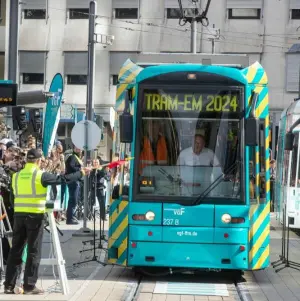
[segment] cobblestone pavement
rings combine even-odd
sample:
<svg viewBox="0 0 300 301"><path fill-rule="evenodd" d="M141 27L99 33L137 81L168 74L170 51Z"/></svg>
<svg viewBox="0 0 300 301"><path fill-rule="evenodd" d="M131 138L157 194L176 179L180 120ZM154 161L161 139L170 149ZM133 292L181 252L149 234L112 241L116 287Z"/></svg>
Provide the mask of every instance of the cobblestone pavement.
<svg viewBox="0 0 300 301"><path fill-rule="evenodd" d="M138 279L131 270L126 268L108 265L104 266L96 262L75 266L72 265L82 260L91 259L93 254L92 251L84 252L81 257L79 251L83 249L82 241L90 239L73 237L72 234L81 227L79 226L67 226L63 224L59 227L63 230L64 236L60 238L63 252L65 257L70 289L71 292L69 296L63 296L59 290L59 286L57 282L58 274L56 270L53 272L51 267L41 266L40 271L40 278L37 285L42 288L47 292L41 296L11 295L3 295L3 287L0 287L0 300L59 300L82 301L130 301L134 298L135 301L181 301L199 300L216 301L220 300L227 301L238 300L237 294L234 285L228 281L227 286L229 293L229 297L211 296L202 296L159 294L154 293L156 281L178 281L178 278L170 277L164 279L144 278L139 286L135 298L133 295L138 285L137 283ZM246 272L244 277L246 280L244 286L249 293L253 301L289 301L300 300L300 271L293 269L287 268L276 274L272 266L265 270L252 272ZM281 233L279 228L272 228L271 235L271 261L277 260L281 250ZM295 261L300 260L299 252L300 246L300 239L298 235L292 232L290 244L290 258ZM43 252L43 258L48 258L50 246L49 234L45 233ZM106 255L104 251L97 250L97 256L104 262ZM272 218L272 226L278 226L273 216ZM93 245L87 244L83 247L91 249ZM194 282L202 282L201 278L194 279ZM183 278L179 281L189 281Z"/></svg>

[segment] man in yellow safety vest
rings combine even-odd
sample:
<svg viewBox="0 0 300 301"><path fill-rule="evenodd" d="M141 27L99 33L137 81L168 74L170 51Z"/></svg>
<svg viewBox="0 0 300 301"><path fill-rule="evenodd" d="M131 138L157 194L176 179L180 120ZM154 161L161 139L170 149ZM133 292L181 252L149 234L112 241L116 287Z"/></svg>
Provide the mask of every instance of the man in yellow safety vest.
<svg viewBox="0 0 300 301"><path fill-rule="evenodd" d="M90 172L90 168L83 168L79 171L68 175L58 175L40 171L40 167L42 155L42 151L37 149L30 149L27 154L27 162L24 169L14 174L12 178L12 188L14 196L14 221L12 245L8 258L4 288L5 294L13 294L16 280L21 268L22 262L22 255L25 244L27 241L28 252L24 276L24 294L40 294L44 292L37 288L36 284L38 277L38 272L41 256L42 242L44 226L44 215L46 211L46 204L47 186L54 185L58 185L64 182L78 181L84 175Z"/></svg>

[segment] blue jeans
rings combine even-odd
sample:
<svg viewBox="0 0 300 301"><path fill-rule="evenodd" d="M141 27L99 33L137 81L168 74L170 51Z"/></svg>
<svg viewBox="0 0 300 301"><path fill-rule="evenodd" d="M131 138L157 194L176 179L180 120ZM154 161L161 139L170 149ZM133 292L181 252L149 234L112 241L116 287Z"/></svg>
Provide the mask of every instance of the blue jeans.
<svg viewBox="0 0 300 301"><path fill-rule="evenodd" d="M68 183L69 196L69 200L67 210L67 222L70 222L74 220L74 216L78 198L79 198L80 186L79 182L73 182L69 184Z"/></svg>

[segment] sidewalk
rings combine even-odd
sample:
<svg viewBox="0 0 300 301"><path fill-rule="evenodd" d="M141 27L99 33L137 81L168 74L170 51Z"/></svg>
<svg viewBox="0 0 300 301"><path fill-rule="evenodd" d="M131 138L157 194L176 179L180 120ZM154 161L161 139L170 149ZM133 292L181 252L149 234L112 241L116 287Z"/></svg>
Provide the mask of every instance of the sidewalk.
<svg viewBox="0 0 300 301"><path fill-rule="evenodd" d="M276 273L271 264L267 269L251 272L247 272L245 277L247 281L246 285L249 291L253 301L293 301L300 300L300 270L290 269L292 268L286 268ZM270 263L278 260L281 253L281 238L282 236L280 223L276 218L275 214L271 213L271 228L270 235L271 239L270 244ZM298 235L292 231L290 231L290 259L300 263L300 255L299 251L300 243L300 239ZM283 265L279 266L283 268Z"/></svg>
<svg viewBox="0 0 300 301"><path fill-rule="evenodd" d="M82 227L82 225L74 226L66 225L63 222L59 227L65 236L60 238L63 255L66 262L66 268L69 282L70 292L69 296L64 296L60 291L59 279L57 269L50 266L40 266L40 274L37 286L45 290L45 294L40 296L24 295L5 295L3 292L3 286L0 287L0 300L44 300L97 301L108 301L125 300L135 284L133 274L130 269L126 269L122 267L108 265L104 266L96 262L91 262L76 266L72 265L77 262L91 259L93 256L93 250L85 252L81 256L79 251L85 249L92 249L93 245L87 243L84 247L81 241L86 241L92 239L92 237L72 237L72 234ZM44 237L42 258L48 258L50 251L50 235L45 231ZM106 257L106 252L98 249L96 255L100 261L105 261ZM92 223L88 223L88 227L92 230ZM108 225L106 222L105 228L107 231ZM98 235L99 238L99 224L98 226Z"/></svg>

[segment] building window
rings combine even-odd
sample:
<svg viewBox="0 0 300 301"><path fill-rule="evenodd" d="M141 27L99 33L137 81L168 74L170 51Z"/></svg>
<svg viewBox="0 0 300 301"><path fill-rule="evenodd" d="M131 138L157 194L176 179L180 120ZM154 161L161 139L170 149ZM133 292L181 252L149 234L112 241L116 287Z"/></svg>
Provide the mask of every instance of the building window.
<svg viewBox="0 0 300 301"><path fill-rule="evenodd" d="M167 19L180 19L181 17L181 12L179 8L167 8Z"/></svg>
<svg viewBox="0 0 300 301"><path fill-rule="evenodd" d="M181 12L179 8L167 8L167 19L180 19L181 17ZM198 9L189 8L187 9L183 9L183 13L185 17L192 17L198 14L199 13Z"/></svg>
<svg viewBox="0 0 300 301"><path fill-rule="evenodd" d="M257 9L247 8L246 9L242 8L235 8L233 9L229 9L228 16L229 19L260 19L261 13L261 9Z"/></svg>
<svg viewBox="0 0 300 301"><path fill-rule="evenodd" d="M44 84L44 74L40 73L23 73L23 84Z"/></svg>
<svg viewBox="0 0 300 301"><path fill-rule="evenodd" d="M46 10L44 9L25 9L24 12L24 18L27 19L46 19Z"/></svg>
<svg viewBox="0 0 300 301"><path fill-rule="evenodd" d="M87 75L67 75L67 84L72 85L86 85L87 83Z"/></svg>
<svg viewBox="0 0 300 301"><path fill-rule="evenodd" d="M89 9L70 9L69 12L69 18L72 19L89 19Z"/></svg>
<svg viewBox="0 0 300 301"><path fill-rule="evenodd" d="M292 9L291 18L292 19L298 19L299 21L300 17L300 9Z"/></svg>
<svg viewBox="0 0 300 301"><path fill-rule="evenodd" d="M115 11L115 18L118 19L138 19L138 9L136 8L116 8Z"/></svg>
<svg viewBox="0 0 300 301"><path fill-rule="evenodd" d="M112 83L114 86L118 85L119 81L118 80L118 75L112 75Z"/></svg>

